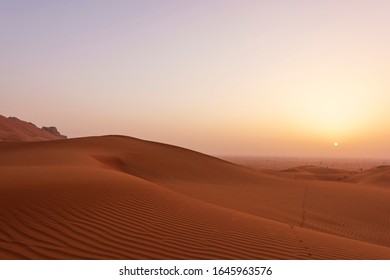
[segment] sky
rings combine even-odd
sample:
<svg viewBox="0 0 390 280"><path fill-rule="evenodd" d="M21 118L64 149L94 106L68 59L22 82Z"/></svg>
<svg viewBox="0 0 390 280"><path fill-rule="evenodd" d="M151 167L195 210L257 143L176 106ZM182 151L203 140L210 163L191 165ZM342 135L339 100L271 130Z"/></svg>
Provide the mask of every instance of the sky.
<svg viewBox="0 0 390 280"><path fill-rule="evenodd" d="M298 0L252 1L245 0L169 1L94 1L0 0L0 115L15 116L40 126L53 125L70 138L94 135L121 134L180 146L215 155L367 157L390 158L390 16L390 1L331 0L327 1Z"/></svg>

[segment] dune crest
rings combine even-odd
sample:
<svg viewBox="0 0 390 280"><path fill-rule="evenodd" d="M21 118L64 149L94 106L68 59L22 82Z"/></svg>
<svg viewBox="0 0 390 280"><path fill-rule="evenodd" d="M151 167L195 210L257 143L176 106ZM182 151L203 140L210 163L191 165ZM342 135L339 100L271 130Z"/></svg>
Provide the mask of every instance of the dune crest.
<svg viewBox="0 0 390 280"><path fill-rule="evenodd" d="M389 225L387 221L390 211L390 193L383 189L370 187L370 185L331 181L294 179L256 171L200 153L174 146L121 136L102 136L56 141L13 143L0 143L0 249L0 259L390 259Z"/></svg>

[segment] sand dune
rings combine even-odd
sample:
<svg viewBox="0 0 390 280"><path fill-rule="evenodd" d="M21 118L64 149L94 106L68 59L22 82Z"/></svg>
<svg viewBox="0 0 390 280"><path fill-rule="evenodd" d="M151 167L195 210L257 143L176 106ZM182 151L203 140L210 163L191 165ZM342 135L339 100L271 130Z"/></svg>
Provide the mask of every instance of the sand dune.
<svg viewBox="0 0 390 280"><path fill-rule="evenodd" d="M369 169L359 173L353 175L348 178L348 181L367 184L371 184L378 185L384 187L386 187L390 189L390 166L377 166L379 167Z"/></svg>
<svg viewBox="0 0 390 280"><path fill-rule="evenodd" d="M0 142L2 141L9 142L20 141L24 142L29 141L35 141L56 140L64 138L53 134L43 129L38 128L34 124L27 122L23 121L13 117L7 118L1 115L0 116Z"/></svg>
<svg viewBox="0 0 390 280"><path fill-rule="evenodd" d="M262 170L263 172L274 175L280 177L296 179L305 179L329 181L342 181L355 172L340 169L319 167L317 166L306 165L304 166L297 166L297 167L280 170Z"/></svg>
<svg viewBox="0 0 390 280"><path fill-rule="evenodd" d="M0 258L5 259L390 259L390 224L388 220L390 212L390 194L386 188L374 188L362 181L357 183L286 177L253 170L202 154L178 147L121 136L107 136L43 142L13 143L0 143ZM331 177L338 172L299 167L297 172Z"/></svg>

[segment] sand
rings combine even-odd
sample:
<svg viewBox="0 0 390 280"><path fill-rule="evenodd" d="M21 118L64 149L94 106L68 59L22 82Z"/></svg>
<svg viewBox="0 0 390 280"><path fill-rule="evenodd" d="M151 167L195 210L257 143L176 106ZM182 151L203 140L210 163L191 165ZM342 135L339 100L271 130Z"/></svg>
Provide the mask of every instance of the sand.
<svg viewBox="0 0 390 280"><path fill-rule="evenodd" d="M248 168L183 148L122 136L106 136L41 142L0 142L0 259L390 259L390 179L390 168L386 166L355 173L349 171L310 166L304 166L278 171L265 171Z"/></svg>

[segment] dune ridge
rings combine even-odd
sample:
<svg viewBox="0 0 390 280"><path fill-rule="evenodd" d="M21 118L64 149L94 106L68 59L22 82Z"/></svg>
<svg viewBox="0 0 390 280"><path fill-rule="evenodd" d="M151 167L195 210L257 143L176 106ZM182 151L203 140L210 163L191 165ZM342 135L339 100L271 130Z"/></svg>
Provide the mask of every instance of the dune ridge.
<svg viewBox="0 0 390 280"><path fill-rule="evenodd" d="M373 188L371 182L362 181L358 183L301 179L295 179L253 170L203 154L178 147L122 136L104 136L55 141L16 143L0 143L0 259L390 259L390 226L388 220L390 212L390 194L386 188Z"/></svg>

